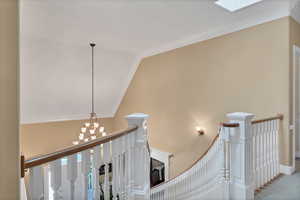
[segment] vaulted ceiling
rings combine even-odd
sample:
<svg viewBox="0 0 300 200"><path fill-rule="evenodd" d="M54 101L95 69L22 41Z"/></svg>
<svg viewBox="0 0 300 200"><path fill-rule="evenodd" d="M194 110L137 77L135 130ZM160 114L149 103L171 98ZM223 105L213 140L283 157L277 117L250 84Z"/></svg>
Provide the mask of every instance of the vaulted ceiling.
<svg viewBox="0 0 300 200"><path fill-rule="evenodd" d="M238 30L289 15L289 1L281 0L267 0L233 13L229 12L214 4L214 0L42 0L21 0L20 13L21 72L21 123L28 123L86 118L90 110L90 98L91 60L89 42L93 41L97 43L95 58L96 78L96 112L102 117L113 117L141 59L145 57Z"/></svg>

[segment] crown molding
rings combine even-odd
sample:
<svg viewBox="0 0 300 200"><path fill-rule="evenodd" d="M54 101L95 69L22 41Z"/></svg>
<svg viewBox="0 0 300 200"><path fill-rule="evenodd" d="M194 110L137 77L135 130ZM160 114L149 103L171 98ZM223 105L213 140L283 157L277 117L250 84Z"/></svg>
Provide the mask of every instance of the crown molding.
<svg viewBox="0 0 300 200"><path fill-rule="evenodd" d="M71 115L61 116L54 119L45 118L41 118L38 120L31 120L21 121L21 125L35 124L42 123L60 122L65 121L82 120L88 120L89 116L89 114L84 114L80 115ZM99 116L97 117L101 119L106 118L112 118L115 116L108 115L102 115L104 116Z"/></svg>
<svg viewBox="0 0 300 200"><path fill-rule="evenodd" d="M191 37L176 41L167 45L162 46L158 48L149 50L144 52L142 55L143 58L153 56L162 53L166 52L186 46L211 39L239 31L258 25L275 20L285 17L288 17L290 14L288 10L287 12L261 20L253 22L247 22L246 20L242 21L239 21L230 26L227 25L212 31L207 32L204 34L199 35L195 35Z"/></svg>

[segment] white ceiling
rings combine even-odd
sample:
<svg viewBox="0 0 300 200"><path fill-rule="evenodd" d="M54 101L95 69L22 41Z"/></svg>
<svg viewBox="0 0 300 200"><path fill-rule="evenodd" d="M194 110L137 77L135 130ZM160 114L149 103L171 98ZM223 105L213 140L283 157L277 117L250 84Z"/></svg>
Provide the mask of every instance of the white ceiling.
<svg viewBox="0 0 300 200"><path fill-rule="evenodd" d="M20 34L21 50L21 122L28 123L86 118L90 110L90 51L89 42L93 41L97 43L95 58L96 78L96 112L102 117L110 117L114 115L136 69L140 60L144 57L155 54L251 26L289 15L289 0L267 0L233 13L227 11L214 4L214 0L21 0L20 14L21 22Z"/></svg>

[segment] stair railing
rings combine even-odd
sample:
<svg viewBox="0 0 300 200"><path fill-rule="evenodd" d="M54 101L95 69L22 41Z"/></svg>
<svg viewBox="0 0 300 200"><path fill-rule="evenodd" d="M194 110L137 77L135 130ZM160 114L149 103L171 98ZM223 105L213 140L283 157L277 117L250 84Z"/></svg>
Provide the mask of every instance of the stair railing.
<svg viewBox="0 0 300 200"><path fill-rule="evenodd" d="M272 181L280 175L279 147L279 134L281 127L280 120L283 120L283 115L278 115L278 116L262 120L257 120L252 122L252 135L253 149L253 153L254 187L257 192L259 190Z"/></svg>
<svg viewBox="0 0 300 200"><path fill-rule="evenodd" d="M192 166L176 177L166 182L152 188L151 189L151 193L150 200L171 200L176 199L180 200L182 199L186 200L199 199L229 199L229 175L230 167L229 163L230 153L229 144L228 146L230 132L232 127L238 127L240 124L227 123L229 124L223 124L221 129L210 145L208 149Z"/></svg>
<svg viewBox="0 0 300 200"><path fill-rule="evenodd" d="M21 157L22 175L25 175L24 170L29 168L29 191L31 200L84 199L100 200L100 196L104 196L104 200L112 199L117 200L170 200L205 200L209 199L220 200L243 200L254 199L254 192L277 177L279 173L279 143L280 121L284 119L282 115L261 120L252 121L254 115L247 113L231 113L227 115L230 122L221 124L220 131L207 151L186 171L167 182L150 189L150 153L147 138L147 115L137 114L127 116L129 128L102 138L80 145L70 147L61 151L27 160ZM104 165L105 169L104 183L101 189L99 185L98 169ZM108 174L110 162L112 165L112 177Z"/></svg>
<svg viewBox="0 0 300 200"><path fill-rule="evenodd" d="M30 170L27 176L29 184L27 186L30 200L56 200L60 199L81 200L100 200L103 196L105 200L115 199L124 200L144 200L149 199L150 189L150 181L149 177L150 171L150 155L147 137L147 120L148 116L144 114L133 114L126 117L128 124L128 128L109 135L83 144L77 145L49 154L33 158L25 161L24 157L21 158L21 162L22 169L21 174L25 177L25 169ZM100 188L99 168L104 165L105 171L103 189ZM112 167L112 175L109 174L109 170L110 162Z"/></svg>
<svg viewBox="0 0 300 200"><path fill-rule="evenodd" d="M190 168L171 180L155 187L151 188L151 200L202 200L227 200L231 199L236 200L249 200L254 199L254 192L258 189L272 180L279 174L279 151L278 140L280 129L280 121L284 119L282 114L275 117L268 118L261 120L252 121L254 115L247 113L230 113L227 116L231 122L221 124L220 131L207 151Z"/></svg>

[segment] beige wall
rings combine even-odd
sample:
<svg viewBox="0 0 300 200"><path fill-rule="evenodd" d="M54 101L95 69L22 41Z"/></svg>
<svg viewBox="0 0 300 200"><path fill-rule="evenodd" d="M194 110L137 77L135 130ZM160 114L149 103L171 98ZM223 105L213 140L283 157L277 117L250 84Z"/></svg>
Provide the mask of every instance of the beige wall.
<svg viewBox="0 0 300 200"><path fill-rule="evenodd" d="M282 144L282 160L283 164L289 164L289 139L288 135L289 107L289 20L288 17L260 25L237 32L146 58L142 61L131 83L115 117L114 128L117 129L126 126L123 116L133 112L142 112L150 115L149 126L149 137L151 146L175 154L171 161L171 177L185 169L206 150L213 137L217 134L218 123L223 120L226 113L241 111L254 113L259 118L273 116L279 113L283 113L285 117L284 124L284 130L280 140ZM203 126L206 130L206 135L199 137L195 131L195 126Z"/></svg>
<svg viewBox="0 0 300 200"><path fill-rule="evenodd" d="M293 80L293 49L294 45L298 45L296 46L300 47L300 24L292 18L290 18L290 85L291 83L290 92L290 105L291 103L290 112L290 116L291 125L293 122L293 114L292 109L294 109L293 106L293 94L292 90ZM294 159L292 157L292 153L291 153L290 154L290 159ZM292 136L290 139L290 143L292 144ZM293 150L291 145L290 152L294 151ZM300 150L299 148L298 151ZM297 72L296 74L298 74Z"/></svg>
<svg viewBox="0 0 300 200"><path fill-rule="evenodd" d="M0 128L1 126L0 136L0 200L15 200L19 199L19 156L19 135L18 131L19 123L19 106L18 76L19 67L18 58L18 0L0 0Z"/></svg>
<svg viewBox="0 0 300 200"><path fill-rule="evenodd" d="M85 121L83 120L74 120L70 121L50 122L46 123L22 124L20 128L21 152L28 158L42 154L50 153L52 152L72 145L72 141L78 140L78 136L80 132L80 129ZM112 118L105 118L100 120L101 126L105 126L105 129L108 133L112 131L113 122Z"/></svg>

